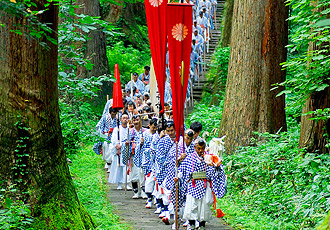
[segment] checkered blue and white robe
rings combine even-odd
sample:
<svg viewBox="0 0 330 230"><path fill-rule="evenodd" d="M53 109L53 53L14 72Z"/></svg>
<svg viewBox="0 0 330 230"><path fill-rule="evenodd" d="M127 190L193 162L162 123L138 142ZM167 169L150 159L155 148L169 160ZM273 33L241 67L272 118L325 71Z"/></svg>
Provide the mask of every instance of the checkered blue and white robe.
<svg viewBox="0 0 330 230"><path fill-rule="evenodd" d="M151 134L149 129L143 133L144 137L144 143L142 151L142 168L145 175L148 175L151 171L152 162L154 161L154 156L151 155L151 146L153 138L153 135L157 134Z"/></svg>
<svg viewBox="0 0 330 230"><path fill-rule="evenodd" d="M194 153L187 156L180 166L178 170L179 177L182 183L187 183L187 193L197 199L201 199L205 196L206 188L206 182L203 180L193 180L192 177L193 172L206 171L206 179L212 182L212 189L215 194L218 198L222 198L225 194L227 189L226 182L226 177L222 165L219 167L209 166L204 162L203 158L199 157L195 150Z"/></svg>
<svg viewBox="0 0 330 230"><path fill-rule="evenodd" d="M176 152L176 148L175 148L173 149L172 149L167 160L167 171L166 180L163 182L167 182L165 184L166 189L171 190L171 199L174 204L175 200L176 193L174 180L176 169L176 162L175 158ZM179 207L182 207L185 200L185 196L187 188L186 184L182 183L181 184L179 180L178 195L178 203ZM184 142L184 150L186 153L186 157L189 155L193 154L194 150L194 145L195 144L191 143L188 148ZM178 143L178 158L183 152L183 139L181 136L180 139ZM181 162L178 162L179 164L180 166Z"/></svg>
<svg viewBox="0 0 330 230"><path fill-rule="evenodd" d="M166 165L167 163L166 181L166 185L165 185L168 190L173 190L174 188L174 180L176 168L176 161L175 157L176 153L176 148L172 148L167 160ZM185 143L184 151L186 152L187 156L194 153L194 145L195 144L191 143L188 148ZM178 144L178 159L180 156L183 152L183 138L181 135ZM178 162L180 166L181 163L182 162Z"/></svg>
<svg viewBox="0 0 330 230"><path fill-rule="evenodd" d="M143 148L143 144L141 147L141 139L143 136L143 131L145 131L144 127L142 130L137 130L134 128L133 128L130 130L132 135L132 140L135 144L134 157L133 161L134 165L135 165L139 168L141 168L142 164Z"/></svg>
<svg viewBox="0 0 330 230"><path fill-rule="evenodd" d="M110 131L111 128L113 130L117 125L117 117L116 117L113 119L112 119L110 114L109 113L101 117L100 123L99 130L101 134L107 134L107 139L110 143L111 140L112 134Z"/></svg>
<svg viewBox="0 0 330 230"><path fill-rule="evenodd" d="M158 183L161 184L164 180L166 176L166 171L167 165L166 161L171 149L174 148L175 148L175 142L171 140L170 136L169 135L165 135L165 137L161 138L158 143L156 152L155 165L156 178Z"/></svg>

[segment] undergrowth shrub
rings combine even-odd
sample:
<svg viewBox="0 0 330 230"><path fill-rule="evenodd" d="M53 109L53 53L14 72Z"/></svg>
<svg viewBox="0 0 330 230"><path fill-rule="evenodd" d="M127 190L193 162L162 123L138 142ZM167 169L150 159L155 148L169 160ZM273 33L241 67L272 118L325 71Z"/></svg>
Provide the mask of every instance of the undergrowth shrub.
<svg viewBox="0 0 330 230"><path fill-rule="evenodd" d="M223 202L220 199L220 203L227 203L226 208L228 208L228 201L235 202L236 208L240 208L244 213L259 213L267 220L263 229L288 229L313 228L323 220L325 214L330 210L330 177L328 169L330 168L330 158L326 155L319 155L312 153L307 153L303 154L298 150L299 136L299 126L288 132L277 134L259 134L264 141L255 143L255 146L243 147L234 154L225 157L225 166L228 177L228 193ZM234 224L243 224L243 226L254 230L253 223L260 221L258 216L249 215L245 220L233 218L230 210L226 220Z"/></svg>
<svg viewBox="0 0 330 230"><path fill-rule="evenodd" d="M186 120L185 121L186 125L189 126L192 122L197 121L201 122L203 127L202 133L200 135L208 141L212 138L210 137L216 136L218 132L222 115L223 100L222 100L219 105L214 105L208 106L208 105L204 103L196 104L194 107L194 112L190 114Z"/></svg>
<svg viewBox="0 0 330 230"><path fill-rule="evenodd" d="M108 48L107 53L109 64L110 69L113 73L114 69L114 64L118 64L120 73L121 83L125 84L131 80L131 73L136 72L139 74L144 72L144 66L146 65L150 66L150 62L151 58L150 50L141 51L136 49L131 46L125 47L123 42L119 42L115 44L114 43L113 47Z"/></svg>

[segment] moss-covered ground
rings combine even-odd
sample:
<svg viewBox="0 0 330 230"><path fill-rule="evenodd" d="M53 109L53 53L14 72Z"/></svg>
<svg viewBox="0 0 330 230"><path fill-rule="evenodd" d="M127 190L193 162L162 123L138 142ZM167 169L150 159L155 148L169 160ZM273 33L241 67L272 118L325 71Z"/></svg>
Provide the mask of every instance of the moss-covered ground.
<svg viewBox="0 0 330 230"><path fill-rule="evenodd" d="M82 147L77 153L67 156L71 159L70 170L76 189L79 200L84 206L92 217L96 226L96 229L102 229L106 230L113 229L129 229L130 227L126 224L119 222L119 216L113 213L113 209L106 197L106 183L103 169L104 163L101 158L101 156L96 155L92 149L92 145L88 145Z"/></svg>

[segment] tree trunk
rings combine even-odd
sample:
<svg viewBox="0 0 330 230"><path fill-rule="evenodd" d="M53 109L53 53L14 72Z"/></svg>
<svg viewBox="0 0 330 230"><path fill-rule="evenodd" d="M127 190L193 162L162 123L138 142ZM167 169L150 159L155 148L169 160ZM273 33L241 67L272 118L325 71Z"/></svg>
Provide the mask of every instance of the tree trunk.
<svg viewBox="0 0 330 230"><path fill-rule="evenodd" d="M131 45L135 48L140 50L144 50L149 49L148 33L146 29L148 27L144 27L145 31L144 29L138 25L147 25L144 4L144 2L137 2L133 3L129 2L126 2L122 0L116 0L116 4L110 3L104 3L104 9L105 7L103 18L107 21L115 24L116 23L119 28L122 28L122 32L126 35L120 39L123 41L125 46Z"/></svg>
<svg viewBox="0 0 330 230"><path fill-rule="evenodd" d="M231 45L231 54L229 64L226 92L222 119L220 127L219 136L227 135L226 142L226 148L229 153L233 153L236 147L249 144L254 131L275 133L280 130L286 130L285 111L284 112L285 102L284 95L280 97L275 97L283 89L271 90L273 84L285 81L285 72L281 70L280 64L286 60L286 47L288 40L287 20L288 9L285 5L285 0L273 1L274 0L260 1L245 1L235 1L234 5L232 38Z"/></svg>
<svg viewBox="0 0 330 230"><path fill-rule="evenodd" d="M85 59L89 60L93 64L93 68L90 71L85 68L79 68L81 77L84 78L94 76L109 75L110 73L108 60L106 50L106 37L104 33L101 29L91 31L88 35L89 39L84 45L86 47L85 52ZM101 13L100 0L77 0L76 4L81 6L75 10L77 14L83 14L95 17L100 17ZM92 100L94 104L97 107L103 108L104 103L106 100L106 95L112 95L112 82L103 82L103 84L100 89L101 89L98 93L98 98Z"/></svg>
<svg viewBox="0 0 330 230"><path fill-rule="evenodd" d="M0 15L0 20L5 26L0 28L0 107L0 160L1 164L0 171L0 182L4 182L1 187L6 187L16 183L20 193L25 197L31 208L32 214L35 218L33 229L79 229L92 228L93 224L91 218L78 200L68 168L64 151L59 116L57 76L57 66L58 46L52 43L44 36L38 39L27 38L24 33L29 33L25 26L31 26L25 17L9 15L2 11ZM58 20L58 5L51 2L48 8L37 17L41 23L49 25L52 30L51 34L46 32L47 36L57 40ZM30 10L44 10L44 5L49 4L47 0L34 1L37 7ZM22 35L12 32L14 30L24 31ZM34 26L34 31L41 31ZM41 46L43 42L47 47Z"/></svg>
<svg viewBox="0 0 330 230"><path fill-rule="evenodd" d="M230 44L231 40L232 24L233 12L234 4L234 0L227 0L226 2L225 11L224 22L224 26L222 32L221 46L224 47L228 47Z"/></svg>
<svg viewBox="0 0 330 230"><path fill-rule="evenodd" d="M330 128L330 124L329 120L323 120L317 121L312 119L311 121L312 115L303 115L311 111L316 111L314 110L321 109L330 108L330 90L329 85L327 88L321 91L312 93L310 97L306 101L304 105L302 110L301 123L300 138L299 143L299 148L306 148L307 152L312 152L329 153L329 148L325 146L329 143L328 138L329 140ZM319 50L324 49L325 45L328 47L330 42L320 44L319 46L314 42L310 42L308 49L309 53L315 51ZM321 12L327 8L325 7L320 7L317 11ZM315 6L317 5L318 1L311 3ZM330 75L329 73L328 76L324 76L324 79L328 79ZM326 84L330 85L330 81L326 80ZM329 50L326 54L325 52L324 55L329 55Z"/></svg>

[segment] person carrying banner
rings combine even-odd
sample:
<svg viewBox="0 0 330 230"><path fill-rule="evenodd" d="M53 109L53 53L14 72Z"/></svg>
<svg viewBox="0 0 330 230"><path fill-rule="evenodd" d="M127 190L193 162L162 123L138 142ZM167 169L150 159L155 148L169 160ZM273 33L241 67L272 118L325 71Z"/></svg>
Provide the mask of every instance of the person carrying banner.
<svg viewBox="0 0 330 230"><path fill-rule="evenodd" d="M206 142L202 138L198 138L195 143L195 148L194 153L187 156L178 169L178 177L173 178L175 182L186 183L187 188L186 201L183 218L189 220L189 222L191 229L195 229L196 220L199 221L200 225L199 229L205 229L205 222L212 220L212 211L210 210L210 206L214 201L215 196L221 198L225 195L227 188L225 175L222 164L222 160L220 160L215 164L211 162L207 164L205 161L205 152Z"/></svg>
<svg viewBox="0 0 330 230"><path fill-rule="evenodd" d="M176 136L175 131L175 126L173 121L167 121L165 125L166 129L166 133L162 132L161 132L159 141L157 147L155 163L156 173L156 182L157 190L156 195L158 206L159 204L162 209L159 218L164 218L165 214L169 215L168 208L169 201L165 200L165 205L163 201L164 195L164 189L162 186L162 184L166 176L166 172L167 164L166 165L167 158L171 150L171 149L175 148L175 141L174 141Z"/></svg>
<svg viewBox="0 0 330 230"><path fill-rule="evenodd" d="M192 143L194 131L190 129L187 129L184 134L184 138L180 137L178 144L178 149L174 148L170 151L170 153L167 158L166 165L167 163L167 171L165 180L163 181L162 188L164 188L164 192L163 201L165 205L171 202L175 205L176 200L174 179L175 175L176 167L176 150L177 152L177 159L180 165L187 155L193 154L194 150L194 146ZM185 187L179 185L179 195L178 199L179 203L179 208L182 207L186 197L183 197ZM165 215L162 220L165 224L169 224L170 219L169 215Z"/></svg>

